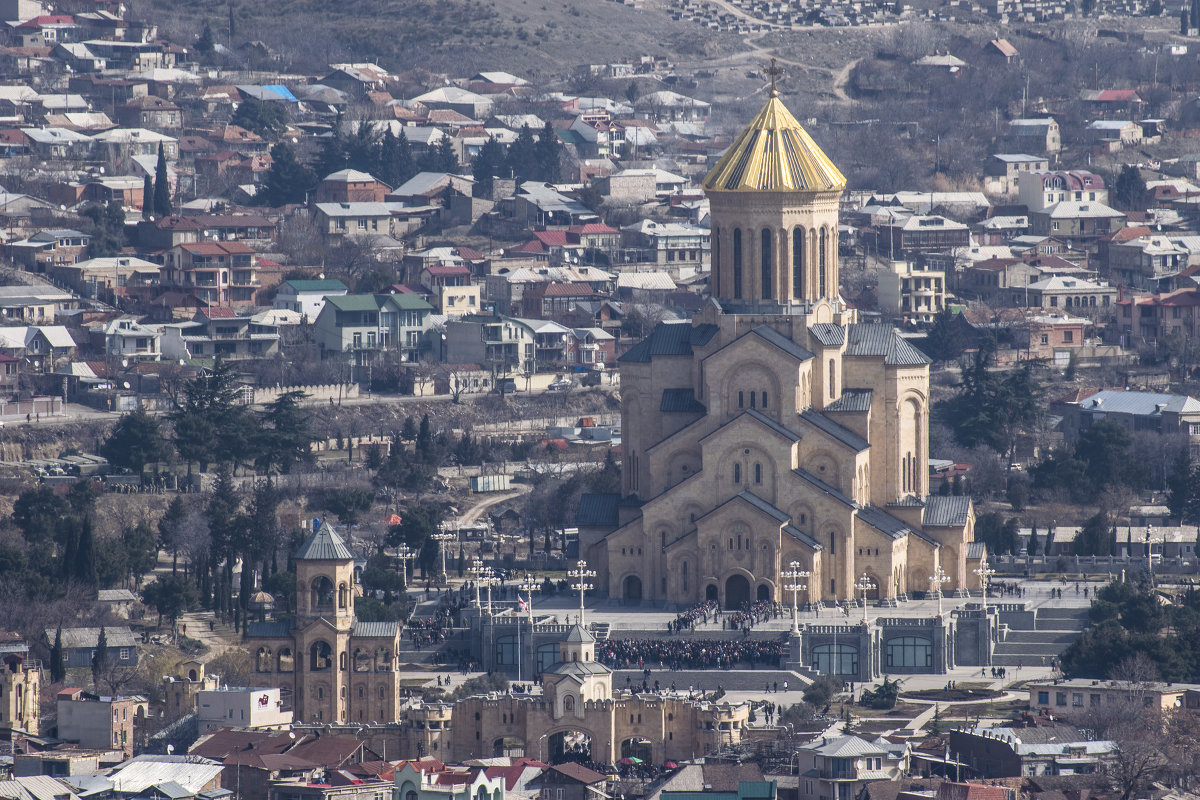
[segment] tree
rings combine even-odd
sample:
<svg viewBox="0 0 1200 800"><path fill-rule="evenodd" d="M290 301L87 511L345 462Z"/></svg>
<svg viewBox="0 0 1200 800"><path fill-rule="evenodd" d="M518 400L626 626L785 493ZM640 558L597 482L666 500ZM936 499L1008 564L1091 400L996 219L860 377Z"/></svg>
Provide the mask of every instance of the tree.
<svg viewBox="0 0 1200 800"><path fill-rule="evenodd" d="M93 203L84 206L79 213L90 222L83 226L83 232L88 233L92 238L89 244L89 257L108 257L120 253L124 245L124 209L118 201L113 200L104 205Z"/></svg>
<svg viewBox="0 0 1200 800"><path fill-rule="evenodd" d="M107 636L105 628L101 627L99 633L96 648L92 656L91 667L94 687L98 688L100 676L107 671L109 664Z"/></svg>
<svg viewBox="0 0 1200 800"><path fill-rule="evenodd" d="M1180 36L1187 36L1189 31L1189 20L1190 16L1188 7L1184 6L1180 12Z"/></svg>
<svg viewBox="0 0 1200 800"><path fill-rule="evenodd" d="M1042 389L1035 378L1029 362L1004 374L993 372L991 365L996 343L988 341L980 345L971 365L963 369L958 394L939 408L961 445L972 447L983 444L1006 456L1011 464L1020 433L1034 423L1040 414Z"/></svg>
<svg viewBox="0 0 1200 800"><path fill-rule="evenodd" d="M428 150L423 161L423 165L426 171L434 172L455 173L459 167L459 162L454 149L453 139L444 135L435 146Z"/></svg>
<svg viewBox="0 0 1200 800"><path fill-rule="evenodd" d="M1180 521L1180 524L1196 524L1200 517L1200 465L1193 466L1187 447L1180 449L1172 463L1171 469L1168 475L1168 489L1167 504L1172 516Z"/></svg>
<svg viewBox="0 0 1200 800"><path fill-rule="evenodd" d="M976 521L975 532L976 540L985 543L989 553L996 554L1016 553L1018 544L1017 532L1019 527L1016 518L1009 518L1006 522L1000 514L993 512L981 513Z"/></svg>
<svg viewBox="0 0 1200 800"><path fill-rule="evenodd" d="M1085 17L1091 16L1095 9L1096 0L1081 0L1081 14Z"/></svg>
<svg viewBox="0 0 1200 800"><path fill-rule="evenodd" d="M169 184L167 164L163 145L160 141L155 172L154 195L153 199L154 213L161 217L169 216L172 212L171 188Z"/></svg>
<svg viewBox="0 0 1200 800"><path fill-rule="evenodd" d="M1111 528L1107 515L1102 512L1098 512L1087 520L1076 535L1074 541L1074 551L1077 555L1086 556L1105 556L1112 555L1114 542L1111 537Z"/></svg>
<svg viewBox="0 0 1200 800"><path fill-rule="evenodd" d="M203 27L201 34L197 39L195 43L195 47L198 53L206 56L212 54L215 48L213 33L210 24L206 21Z"/></svg>
<svg viewBox="0 0 1200 800"><path fill-rule="evenodd" d="M297 160L293 149L287 142L280 142L271 149L272 164L265 176L263 185L254 198L254 203L274 207L305 202L308 192L315 186L317 179L313 171Z"/></svg>
<svg viewBox="0 0 1200 800"><path fill-rule="evenodd" d="M475 193L482 198L492 198L494 179L503 165L504 156L503 147L493 137L489 137L481 147L472 163L472 171L475 182Z"/></svg>
<svg viewBox="0 0 1200 800"><path fill-rule="evenodd" d="M534 158L537 168L537 179L549 183L557 183L561 178L561 166L563 146L556 132L548 120L538 135L534 150Z"/></svg>
<svg viewBox="0 0 1200 800"><path fill-rule="evenodd" d="M192 584L179 575L165 574L159 576L142 590L141 596L144 603L155 609L159 617L158 624L161 625L163 617L167 617L172 626L177 618L196 602L196 591Z"/></svg>
<svg viewBox="0 0 1200 800"><path fill-rule="evenodd" d="M51 649L50 656L50 670L52 683L60 683L65 680L66 674L65 661L62 640L62 628L60 624L56 630L54 642Z"/></svg>
<svg viewBox="0 0 1200 800"><path fill-rule="evenodd" d="M1125 164L1122 168L1116 179L1114 186L1113 197L1118 207L1127 210L1139 210L1144 208L1146 185L1140 171L1135 165Z"/></svg>
<svg viewBox="0 0 1200 800"><path fill-rule="evenodd" d="M885 675L880 685L872 690L864 690L861 695L860 704L869 708L881 710L889 710L895 707L898 698L900 685L898 680L889 680Z"/></svg>
<svg viewBox="0 0 1200 800"><path fill-rule="evenodd" d="M803 692L803 700L817 709L827 709L835 694L843 690L844 683L840 678L831 674L822 674L813 681Z"/></svg>
<svg viewBox="0 0 1200 800"><path fill-rule="evenodd" d="M287 103L260 100L256 98L248 98L239 104L230 122L265 138L273 139L287 129L288 122Z"/></svg>
<svg viewBox="0 0 1200 800"><path fill-rule="evenodd" d="M377 177L393 188L398 187L415 175L417 170L410 143L403 129L397 137L388 127L384 132L379 149L379 173Z"/></svg>
<svg viewBox="0 0 1200 800"><path fill-rule="evenodd" d="M122 416L100 448L100 454L111 463L134 472L141 472L147 464L166 461L171 457L172 451L157 419L140 407Z"/></svg>
<svg viewBox="0 0 1200 800"><path fill-rule="evenodd" d="M359 121L352 134L344 140L346 164L349 168L371 173L376 170L379 159L380 136L373 124L368 120L364 119Z"/></svg>
<svg viewBox="0 0 1200 800"><path fill-rule="evenodd" d="M74 579L86 587L95 588L97 584L97 560L92 522L90 516L84 519L80 531L76 557L73 573Z"/></svg>
<svg viewBox="0 0 1200 800"><path fill-rule="evenodd" d="M950 361L962 355L963 349L963 343L957 315L944 307L935 317L933 325L928 333L922 350L935 362Z"/></svg>
<svg viewBox="0 0 1200 800"><path fill-rule="evenodd" d="M343 122L340 112L329 135L322 142L315 167L318 179L322 179L331 174L345 168L347 163L344 134L342 128Z"/></svg>
<svg viewBox="0 0 1200 800"><path fill-rule="evenodd" d="M143 220L148 221L152 219L153 215L153 181L148 173L144 176L143 187L143 196L141 212Z"/></svg>
<svg viewBox="0 0 1200 800"><path fill-rule="evenodd" d="M537 168L537 148L534 135L528 125L523 125L516 140L509 146L506 166L508 170L518 183L535 179Z"/></svg>
<svg viewBox="0 0 1200 800"><path fill-rule="evenodd" d="M310 426L310 415L302 410L299 404L306 394L298 390L282 394L275 399L260 417L262 427L258 448L258 468L267 473L274 467L287 474L295 464L310 462L313 458L311 445L319 438Z"/></svg>
<svg viewBox="0 0 1200 800"><path fill-rule="evenodd" d="M201 374L185 384L182 401L170 415L174 428L176 450L190 464L196 461L203 472L213 462L232 463L253 454L254 436L254 421L246 408L239 401L235 375L231 363L219 358L210 371Z"/></svg>
<svg viewBox="0 0 1200 800"><path fill-rule="evenodd" d="M1038 536L1038 532L1036 526L1032 527L1027 545L1027 554L1030 556L1037 556L1041 550Z"/></svg>

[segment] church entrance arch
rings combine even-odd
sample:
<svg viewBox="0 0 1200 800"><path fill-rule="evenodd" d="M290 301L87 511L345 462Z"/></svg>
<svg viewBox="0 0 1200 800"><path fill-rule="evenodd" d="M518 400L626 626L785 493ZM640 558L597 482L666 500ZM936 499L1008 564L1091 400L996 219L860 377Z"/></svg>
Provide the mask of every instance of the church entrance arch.
<svg viewBox="0 0 1200 800"><path fill-rule="evenodd" d="M592 737L589 732L578 729L567 729L551 734L547 740L547 758L551 765L572 762L586 765L592 762Z"/></svg>
<svg viewBox="0 0 1200 800"><path fill-rule="evenodd" d="M641 602L642 598L642 584L640 578L635 575L630 575L625 578L623 586L623 598L626 603L637 602Z"/></svg>
<svg viewBox="0 0 1200 800"><path fill-rule="evenodd" d="M739 609L750 602L750 583L746 577L736 573L728 578L725 585L725 605L726 609L734 610Z"/></svg>
<svg viewBox="0 0 1200 800"><path fill-rule="evenodd" d="M620 747L620 757L623 759L637 759L644 763L654 763L653 744L650 740L638 737L634 737L622 741Z"/></svg>
<svg viewBox="0 0 1200 800"><path fill-rule="evenodd" d="M705 591L705 601L718 601L718 587L714 584L707 584Z"/></svg>
<svg viewBox="0 0 1200 800"><path fill-rule="evenodd" d="M756 600L760 602L771 601L771 591L769 586L765 584L760 584L756 590Z"/></svg>

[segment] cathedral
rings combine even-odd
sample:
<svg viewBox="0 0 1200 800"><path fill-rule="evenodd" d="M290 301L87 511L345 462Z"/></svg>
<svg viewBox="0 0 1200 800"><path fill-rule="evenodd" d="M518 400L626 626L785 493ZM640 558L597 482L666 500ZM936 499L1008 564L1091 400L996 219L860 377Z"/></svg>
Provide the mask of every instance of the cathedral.
<svg viewBox="0 0 1200 800"><path fill-rule="evenodd" d="M928 474L929 360L889 325L861 323L839 294L838 210L846 179L779 99L773 84L766 104L704 179L712 226L711 301L688 322L663 323L619 359L623 426L623 493L587 496L580 502L580 553L598 573L597 589L625 602L684 606L711 599L730 609L758 600L791 602L784 573L794 561L808 574L799 602L828 604L861 598L867 584L867 598L891 603L929 589L939 566L949 579L933 588L960 593L970 588L983 548L973 544L974 512L969 498L930 496Z"/></svg>

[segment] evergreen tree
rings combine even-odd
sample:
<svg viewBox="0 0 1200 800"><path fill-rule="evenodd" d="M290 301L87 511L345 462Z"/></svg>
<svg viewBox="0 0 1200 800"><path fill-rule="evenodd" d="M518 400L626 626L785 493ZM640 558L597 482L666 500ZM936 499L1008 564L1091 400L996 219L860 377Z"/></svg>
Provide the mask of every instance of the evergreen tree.
<svg viewBox="0 0 1200 800"><path fill-rule="evenodd" d="M1032 526L1027 546L1027 554L1030 556L1037 556L1040 550L1040 546L1038 538L1038 532L1036 526Z"/></svg>
<svg viewBox="0 0 1200 800"><path fill-rule="evenodd" d="M161 217L169 216L172 211L171 189L169 183L166 158L163 146L160 141L155 173L154 194L154 213Z"/></svg>
<svg viewBox="0 0 1200 800"><path fill-rule="evenodd" d="M1188 36L1190 14L1188 7L1183 7L1180 12L1180 36Z"/></svg>
<svg viewBox="0 0 1200 800"><path fill-rule="evenodd" d="M562 144L551 124L548 120L538 135L534 149L538 180L550 183L557 183L561 178Z"/></svg>
<svg viewBox="0 0 1200 800"><path fill-rule="evenodd" d="M109 661L107 637L105 628L101 626L96 647L92 658L91 667L94 689L99 689L99 677L107 671Z"/></svg>
<svg viewBox="0 0 1200 800"><path fill-rule="evenodd" d="M346 164L349 168L374 174L378 168L380 138L378 133L370 121L361 119L351 135L344 140Z"/></svg>
<svg viewBox="0 0 1200 800"><path fill-rule="evenodd" d="M399 141L392 131L390 127L386 127L380 139L376 177L390 187L395 188L399 185L398 181L400 173L399 162L400 155Z"/></svg>
<svg viewBox="0 0 1200 800"><path fill-rule="evenodd" d="M1200 28L1200 0L1193 0L1190 5L1190 28Z"/></svg>
<svg viewBox="0 0 1200 800"><path fill-rule="evenodd" d="M154 191L152 179L149 174L145 174L143 184L143 198L141 211L143 220L149 221L152 217L153 213L153 201Z"/></svg>
<svg viewBox="0 0 1200 800"><path fill-rule="evenodd" d="M432 460L433 443L429 418L427 413L422 417L415 445L416 453L421 460L427 462Z"/></svg>
<svg viewBox="0 0 1200 800"><path fill-rule="evenodd" d="M143 408L139 408L122 416L107 439L100 447L100 454L114 464L134 472L141 472L148 464L168 460L171 455L171 448L160 427L158 419L148 414Z"/></svg>
<svg viewBox="0 0 1200 800"><path fill-rule="evenodd" d="M207 20L203 27L201 34L196 41L195 46L197 52L206 56L212 54L215 48L213 33Z"/></svg>
<svg viewBox="0 0 1200 800"><path fill-rule="evenodd" d="M1146 184L1137 166L1130 164L1125 164L1116 178L1113 194L1118 206L1126 210L1139 210L1143 208L1146 191Z"/></svg>
<svg viewBox="0 0 1200 800"><path fill-rule="evenodd" d="M443 136L435 147L431 148L426 155L425 163L426 171L449 173L455 173L460 166L454 150L453 141L449 136Z"/></svg>
<svg viewBox="0 0 1200 800"><path fill-rule="evenodd" d="M957 316L947 308L943 308L935 317L933 325L927 334L923 349L928 356L935 361L948 361L959 357L963 351L962 337L958 328Z"/></svg>
<svg viewBox="0 0 1200 800"><path fill-rule="evenodd" d="M400 433L400 438L405 441L414 441L418 434L417 428L412 416L407 416L402 425Z"/></svg>
<svg viewBox="0 0 1200 800"><path fill-rule="evenodd" d="M231 2L228 7L228 25L230 42L232 43L234 38L236 35L236 28L233 4Z"/></svg>
<svg viewBox="0 0 1200 800"><path fill-rule="evenodd" d="M1074 551L1076 555L1091 556L1107 556L1113 553L1113 541L1109 538L1110 528L1106 515L1102 512L1098 512L1087 520L1076 535L1074 541Z"/></svg>
<svg viewBox="0 0 1200 800"><path fill-rule="evenodd" d="M396 186L402 185L416 175L418 171L415 157L414 157L411 144L405 132L402 130L396 139L395 174Z"/></svg>
<svg viewBox="0 0 1200 800"><path fill-rule="evenodd" d="M97 583L96 556L92 521L90 517L85 517L80 528L74 574L75 580L88 587L95 587Z"/></svg>
<svg viewBox="0 0 1200 800"><path fill-rule="evenodd" d="M323 140L316 164L317 179L322 180L329 175L343 169L347 166L346 142L342 129L342 119L339 113L331 135Z"/></svg>
<svg viewBox="0 0 1200 800"><path fill-rule="evenodd" d="M74 576L78 561L78 553L79 537L77 529L77 520L70 516L63 516L56 524L57 531L56 536L62 549L62 555L60 567L60 573L64 581L70 581Z"/></svg>
<svg viewBox="0 0 1200 800"><path fill-rule="evenodd" d="M510 174L519 183L535 179L537 159L536 142L533 133L528 125L523 125L516 140L509 147L506 165Z"/></svg>
<svg viewBox="0 0 1200 800"><path fill-rule="evenodd" d="M311 445L318 437L311 427L309 415L301 409L300 402L306 395L301 391L293 391L282 394L272 402L260 418L262 426L257 464L259 468L268 473L274 468L287 474L295 464L312 460Z"/></svg>
<svg viewBox="0 0 1200 800"><path fill-rule="evenodd" d="M50 653L50 670L52 683L60 683L65 680L66 675L65 662L62 640L62 629L60 624L56 631L55 638Z"/></svg>
<svg viewBox="0 0 1200 800"><path fill-rule="evenodd" d="M494 178L503 165L504 155L502 146L493 137L489 137L487 141L482 145L472 164L472 170L475 183L475 195L482 198L491 198L493 194Z"/></svg>
<svg viewBox="0 0 1200 800"><path fill-rule="evenodd" d="M280 142L271 149L272 164L265 177L262 189L254 196L257 204L273 207L306 202L307 194L316 184L316 176L308 167L300 163L296 158L293 148L287 142Z"/></svg>

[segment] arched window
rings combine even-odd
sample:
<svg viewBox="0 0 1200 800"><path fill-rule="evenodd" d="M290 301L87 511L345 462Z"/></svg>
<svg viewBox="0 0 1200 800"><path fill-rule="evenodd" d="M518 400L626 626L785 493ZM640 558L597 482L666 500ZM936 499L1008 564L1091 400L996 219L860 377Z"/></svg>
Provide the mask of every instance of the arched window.
<svg viewBox="0 0 1200 800"><path fill-rule="evenodd" d="M755 484L762 484L762 467L761 463L755 463L754 468L754 480Z"/></svg>
<svg viewBox="0 0 1200 800"><path fill-rule="evenodd" d="M757 405L756 399L757 401L756 392L752 391L750 393L750 406L753 410Z"/></svg>
<svg viewBox="0 0 1200 800"><path fill-rule="evenodd" d="M733 294L735 299L740 299L742 296L742 236L740 228L734 228L732 240L733 250Z"/></svg>
<svg viewBox="0 0 1200 800"><path fill-rule="evenodd" d="M255 668L257 672L272 672L272 652L270 648L259 648L256 655L256 664Z"/></svg>
<svg viewBox="0 0 1200 800"><path fill-rule="evenodd" d="M770 229L764 228L761 232L761 254L760 261L761 295L762 299L770 299L772 295L772 235Z"/></svg>
<svg viewBox="0 0 1200 800"><path fill-rule="evenodd" d="M310 596L310 611L333 610L334 586L331 580L325 576L319 576L312 581Z"/></svg>
<svg viewBox="0 0 1200 800"><path fill-rule="evenodd" d="M805 242L805 233L803 228L797 226L792 232L792 296L796 299L803 299L804 268L805 264L804 254Z"/></svg>
<svg viewBox="0 0 1200 800"><path fill-rule="evenodd" d="M767 391L762 391L761 394L761 408L766 409L767 407Z"/></svg>
<svg viewBox="0 0 1200 800"><path fill-rule="evenodd" d="M338 596L338 609L346 609L348 606L348 588L344 583L339 585Z"/></svg>
<svg viewBox="0 0 1200 800"><path fill-rule="evenodd" d="M834 531L830 531L829 535L830 545L830 555L836 554L836 534Z"/></svg>
<svg viewBox="0 0 1200 800"><path fill-rule="evenodd" d="M735 463L733 470L733 479L735 484L741 484L741 467L739 463Z"/></svg>
<svg viewBox="0 0 1200 800"><path fill-rule="evenodd" d="M349 656L347 652L341 652L339 658L339 668L343 671L347 671L349 667Z"/></svg>
<svg viewBox="0 0 1200 800"><path fill-rule="evenodd" d="M682 588L685 593L688 589L688 563L684 561L681 566Z"/></svg>
<svg viewBox="0 0 1200 800"><path fill-rule="evenodd" d="M821 297L827 297L827 272L826 265L827 255L826 251L827 247L827 232L826 228L822 227L819 233L818 255L819 279L819 291Z"/></svg>
<svg viewBox="0 0 1200 800"><path fill-rule="evenodd" d="M740 409L744 408L744 391L738 391L738 408Z"/></svg>
<svg viewBox="0 0 1200 800"><path fill-rule="evenodd" d="M291 648L284 647L279 651L278 660L278 671L282 673L289 673L294 671L294 656Z"/></svg>
<svg viewBox="0 0 1200 800"><path fill-rule="evenodd" d="M719 297L721 293L720 279L721 257L720 247L721 245L721 237L719 228L713 231L713 236L711 252L711 256L712 262L711 266L712 296Z"/></svg>
<svg viewBox="0 0 1200 800"><path fill-rule="evenodd" d="M829 396L832 400L836 395L836 368L835 361L831 359L829 363Z"/></svg>
<svg viewBox="0 0 1200 800"><path fill-rule="evenodd" d="M313 643L310 649L310 671L321 671L330 669L332 666L332 650L329 644L323 641L318 641Z"/></svg>

